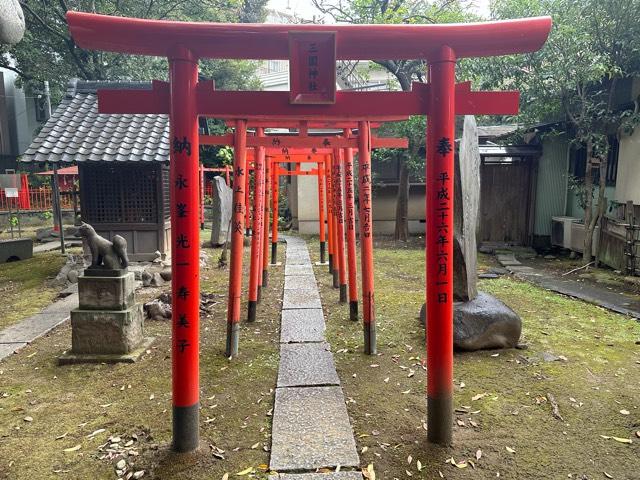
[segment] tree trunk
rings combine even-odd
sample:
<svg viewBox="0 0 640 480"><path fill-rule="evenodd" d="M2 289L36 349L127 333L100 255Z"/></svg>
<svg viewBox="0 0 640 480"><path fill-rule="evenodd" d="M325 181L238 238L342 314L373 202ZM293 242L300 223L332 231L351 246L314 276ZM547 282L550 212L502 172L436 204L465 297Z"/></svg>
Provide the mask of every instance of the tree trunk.
<svg viewBox="0 0 640 480"><path fill-rule="evenodd" d="M584 228L585 230L583 252L583 264L585 265L591 262L592 254L592 242L593 232L590 228L592 222L593 214L593 149L591 141L587 141L587 149L585 173L585 209Z"/></svg>
<svg viewBox="0 0 640 480"><path fill-rule="evenodd" d="M399 182L396 200L395 225L394 240L408 241L408 213L409 191L410 187L409 180L409 174L406 162L401 159L399 177Z"/></svg>
<svg viewBox="0 0 640 480"><path fill-rule="evenodd" d="M593 255L593 238L596 228L599 224L600 218L604 215L606 207L606 182L608 159L607 154L599 158L594 158L592 144L589 142L587 146L587 163L585 175L586 206L585 213L585 232L583 258L583 264L587 264L591 262ZM592 175L594 164L599 164L598 204L596 211L593 211L593 179Z"/></svg>

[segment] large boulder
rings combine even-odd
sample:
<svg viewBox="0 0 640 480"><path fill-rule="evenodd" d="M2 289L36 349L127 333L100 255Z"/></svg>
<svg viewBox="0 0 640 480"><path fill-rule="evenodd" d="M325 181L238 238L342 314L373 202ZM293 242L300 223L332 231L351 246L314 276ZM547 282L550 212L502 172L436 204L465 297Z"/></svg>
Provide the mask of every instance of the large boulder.
<svg viewBox="0 0 640 480"><path fill-rule="evenodd" d="M484 349L515 348L519 342L522 325L520 317L512 310L498 299L484 292L479 292L476 298L467 302L454 302L454 317L453 321L454 349L465 351L472 351ZM423 305L420 314L420 322L425 326L426 312L425 304Z"/></svg>
<svg viewBox="0 0 640 480"><path fill-rule="evenodd" d="M478 143L478 134L475 116L465 116L459 152L455 159L454 194L454 247L453 270L454 300L463 302L474 299L478 293L476 284L477 280L477 251L476 236L478 221L480 197L480 166L481 162Z"/></svg>
<svg viewBox="0 0 640 480"><path fill-rule="evenodd" d="M212 212L212 218L211 245L215 247L223 245L226 240L232 214L233 192L231 188L227 186L223 177L218 176L214 178L213 185Z"/></svg>
<svg viewBox="0 0 640 480"><path fill-rule="evenodd" d="M9 45L18 43L23 37L25 30L25 22L24 15L18 0L0 0L0 44L7 44Z"/></svg>

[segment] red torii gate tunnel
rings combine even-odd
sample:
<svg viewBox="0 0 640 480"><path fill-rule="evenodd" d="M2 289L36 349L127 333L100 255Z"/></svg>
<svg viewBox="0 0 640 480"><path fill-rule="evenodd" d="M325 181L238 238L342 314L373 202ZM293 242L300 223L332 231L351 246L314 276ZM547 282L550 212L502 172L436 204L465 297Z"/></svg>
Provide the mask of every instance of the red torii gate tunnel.
<svg viewBox="0 0 640 480"><path fill-rule="evenodd" d="M501 55L535 51L545 43L552 24L549 17L469 24L431 25L298 25L190 23L146 20L70 12L66 15L74 41L83 48L169 58L169 83L155 82L153 91L99 92L101 113L170 113L172 145L171 164L173 351L173 449L186 452L198 447L199 402L198 233L198 115L236 120L234 184L243 185L246 180L246 120L299 118L318 121L359 120L359 186L365 188L364 202L360 202L360 215L369 220L362 242L362 262L372 262L369 121L408 115L427 115L426 218L427 383L428 441L448 445L452 440L453 344L453 304L452 299L453 231L454 119L456 114L517 114L518 92L471 92L469 84L455 84L455 65L457 58ZM215 91L212 82L197 82L198 58L290 59L292 92ZM411 92L335 92L335 61L369 59L425 59L428 64L428 84L414 84ZM243 194L234 186L234 205L244 205ZM373 291L363 302L364 309L373 308ZM232 307L239 311L239 298L230 298ZM233 242L242 244L242 231L238 240L234 233Z"/></svg>

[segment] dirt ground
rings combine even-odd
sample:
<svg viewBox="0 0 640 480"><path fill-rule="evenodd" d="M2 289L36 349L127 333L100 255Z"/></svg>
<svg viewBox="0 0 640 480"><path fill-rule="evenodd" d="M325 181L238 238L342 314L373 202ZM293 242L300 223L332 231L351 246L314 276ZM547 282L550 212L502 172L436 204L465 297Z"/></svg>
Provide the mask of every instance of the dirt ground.
<svg viewBox="0 0 640 480"><path fill-rule="evenodd" d="M427 445L424 421L426 416L424 331L417 318L424 296L424 252L419 238L407 245L379 239L375 247L376 314L378 325L378 355L370 358L362 354L362 326L348 320L348 306L338 304L338 293L324 267L315 267L327 316L327 326L363 465L372 464L377 478L472 479L640 479L640 323L589 304L558 295L508 277L480 282L480 288L500 298L523 318L522 341L529 347L524 350L485 351L455 355L455 405L454 446L446 449ZM481 270L495 265L492 257L480 256ZM310 243L310 250L317 261L317 247ZM557 403L559 418L553 416L553 403Z"/></svg>
<svg viewBox="0 0 640 480"><path fill-rule="evenodd" d="M253 478L265 478L269 455L273 397L278 361L278 335L283 283L283 266L271 270L268 287L258 308L258 320L253 324L241 323L239 358L231 360L224 357L226 326L226 288L229 271L217 269L219 250L207 249L210 265L202 270L202 292L214 294L217 302L210 313L201 319L201 450L195 455L177 457L168 450L171 434L171 397L170 322L146 322L146 333L156 338L153 345L136 364L58 366L55 358L70 346L71 328L66 324L0 363L0 479L117 479L116 468L118 460L126 458L128 472L144 472L144 479L221 479L226 472L232 477L249 469ZM161 289L148 289L138 300L159 296ZM245 270L248 269L249 251L245 249ZM243 302L241 312L245 319L247 308ZM120 437L119 447L113 447L115 437Z"/></svg>

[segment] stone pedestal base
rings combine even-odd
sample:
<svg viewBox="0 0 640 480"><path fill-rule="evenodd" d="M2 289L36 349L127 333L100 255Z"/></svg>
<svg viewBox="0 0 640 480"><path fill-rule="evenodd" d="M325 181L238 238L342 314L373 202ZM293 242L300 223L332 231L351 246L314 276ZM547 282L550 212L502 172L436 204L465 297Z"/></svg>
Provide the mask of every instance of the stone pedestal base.
<svg viewBox="0 0 640 480"><path fill-rule="evenodd" d="M125 354L77 354L73 352L66 352L58 358L58 364L63 365L87 363L135 363L145 352L148 349L155 339L154 337L148 337L143 339L143 343L129 353Z"/></svg>
<svg viewBox="0 0 640 480"><path fill-rule="evenodd" d="M144 333L143 308L141 304L137 304L124 311L88 310L75 309L71 313L72 339L72 352L80 354L127 354L134 350L141 343Z"/></svg>
<svg viewBox="0 0 640 480"><path fill-rule="evenodd" d="M84 275L79 278L79 308L71 310L72 342L72 350L59 359L61 363L102 362L133 362L144 350L145 346L140 347L144 340L144 322L143 305L135 303L134 289L135 285L134 274L123 270L108 270L99 268L85 269Z"/></svg>

